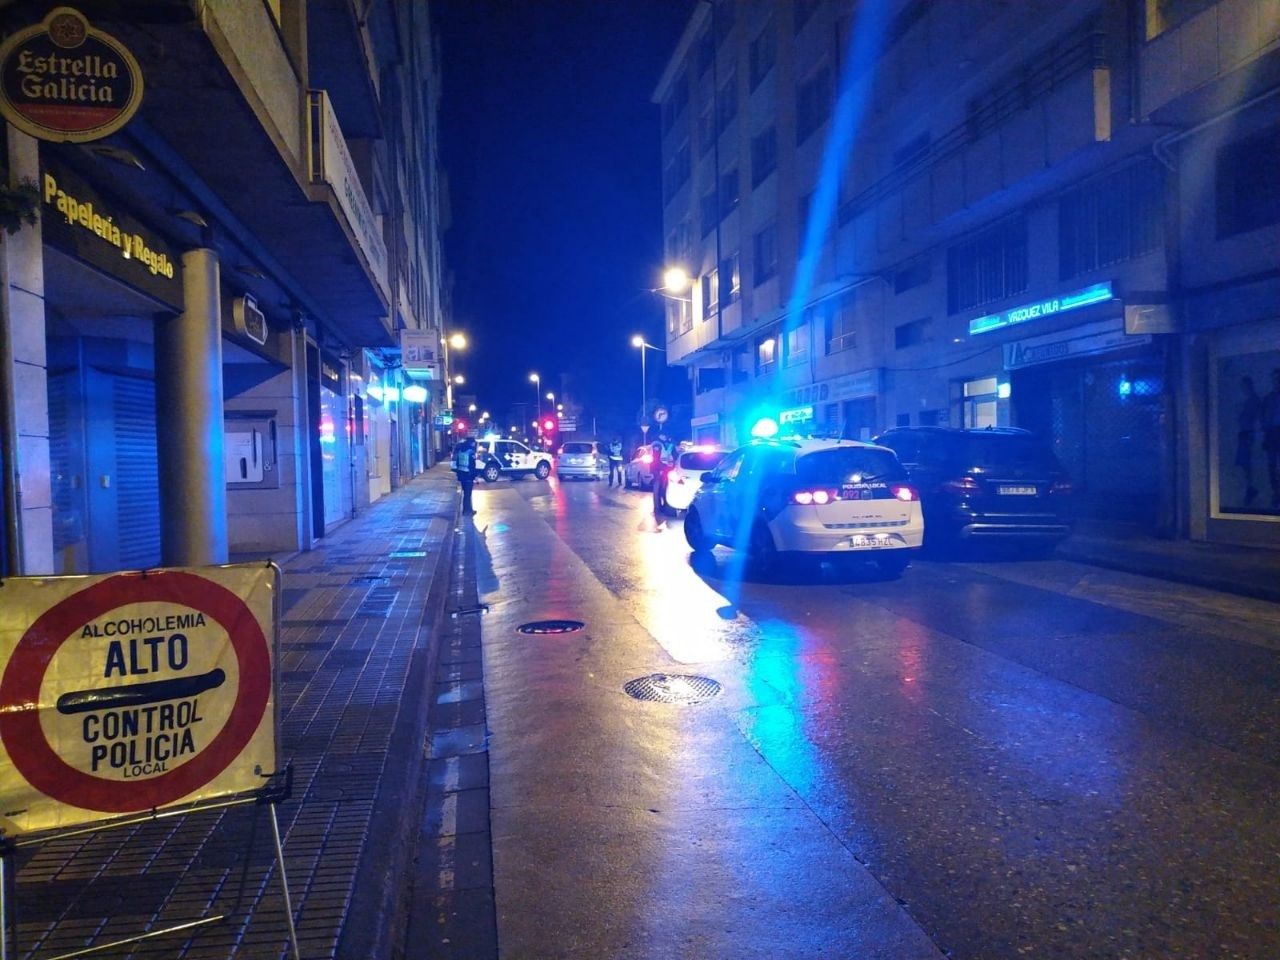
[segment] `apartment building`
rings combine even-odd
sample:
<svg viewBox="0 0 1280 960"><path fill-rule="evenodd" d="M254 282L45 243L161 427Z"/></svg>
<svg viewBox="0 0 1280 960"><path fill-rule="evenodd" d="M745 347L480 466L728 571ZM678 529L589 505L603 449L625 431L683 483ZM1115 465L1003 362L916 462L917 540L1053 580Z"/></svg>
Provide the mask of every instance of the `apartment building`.
<svg viewBox="0 0 1280 960"><path fill-rule="evenodd" d="M35 188L34 222L18 221L0 243L3 330L0 375L4 569L13 574L80 573L165 565L225 562L229 558L309 549L337 525L431 462L431 423L443 400L436 354L446 310L440 239L447 200L435 142L440 69L425 0L159 0L149 3L14 2L3 5L6 201L21 203L23 184Z"/></svg>
<svg viewBox="0 0 1280 960"><path fill-rule="evenodd" d="M1048 435L1075 480L1082 516L1134 522L1163 535L1246 543L1280 543L1280 436L1264 445L1265 411L1280 409L1280 45L1280 7L1266 0L987 0L856 2L850 0L703 1L698 3L653 95L661 110L665 256L695 279L689 297L667 301L667 357L690 372L696 439L740 443L758 414L767 412L797 430L866 439L893 425L1020 426Z"/></svg>

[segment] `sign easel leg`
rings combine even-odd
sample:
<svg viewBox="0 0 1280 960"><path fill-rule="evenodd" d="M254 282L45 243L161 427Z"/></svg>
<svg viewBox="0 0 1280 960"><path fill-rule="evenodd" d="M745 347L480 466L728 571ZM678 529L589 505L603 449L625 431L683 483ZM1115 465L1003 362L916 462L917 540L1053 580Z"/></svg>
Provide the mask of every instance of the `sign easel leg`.
<svg viewBox="0 0 1280 960"><path fill-rule="evenodd" d="M8 877L8 852L0 852L0 960L8 960L9 922L7 907Z"/></svg>
<svg viewBox="0 0 1280 960"><path fill-rule="evenodd" d="M268 805L270 814L278 868L283 894L291 946L294 960L300 960L293 910L289 890L276 809L277 804L273 802ZM5 960L4 956L0 956L0 960Z"/></svg>

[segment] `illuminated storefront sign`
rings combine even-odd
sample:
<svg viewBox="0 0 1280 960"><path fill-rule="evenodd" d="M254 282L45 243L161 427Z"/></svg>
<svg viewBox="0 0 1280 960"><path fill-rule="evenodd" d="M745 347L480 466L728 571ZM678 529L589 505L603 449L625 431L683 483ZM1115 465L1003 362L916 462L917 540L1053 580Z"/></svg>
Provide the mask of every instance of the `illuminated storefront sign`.
<svg viewBox="0 0 1280 960"><path fill-rule="evenodd" d="M998 314L979 317L969 322L969 335L984 333L1033 320L1046 317L1114 299L1112 282L1106 281L1066 295L1019 306Z"/></svg>
<svg viewBox="0 0 1280 960"><path fill-rule="evenodd" d="M183 305L180 256L163 239L121 210L70 170L54 163L46 163L41 173L42 237L44 241L70 255L128 283L165 304L180 310Z"/></svg>
<svg viewBox="0 0 1280 960"><path fill-rule="evenodd" d="M814 416L814 408L811 406L803 406L783 410L779 412L778 420L780 425L784 425L801 423L813 420Z"/></svg>
<svg viewBox="0 0 1280 960"><path fill-rule="evenodd" d="M58 142L87 142L107 136L124 127L136 112L143 98L143 74L131 53L116 38L93 28L82 14L68 7L57 7L40 24L17 31L0 46L0 114L17 128L36 138Z"/></svg>

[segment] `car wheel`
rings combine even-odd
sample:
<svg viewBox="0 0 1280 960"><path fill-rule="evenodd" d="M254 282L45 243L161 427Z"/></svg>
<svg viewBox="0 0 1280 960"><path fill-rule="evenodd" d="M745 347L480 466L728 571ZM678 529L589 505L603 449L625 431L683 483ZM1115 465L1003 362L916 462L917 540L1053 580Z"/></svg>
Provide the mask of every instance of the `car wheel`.
<svg viewBox="0 0 1280 960"><path fill-rule="evenodd" d="M778 554L772 533L763 521L757 521L752 529L749 547L750 558L757 567L763 572L770 572L776 567Z"/></svg>
<svg viewBox="0 0 1280 960"><path fill-rule="evenodd" d="M700 517L696 510L691 509L686 517L684 525L684 531L687 542L695 553L703 553L711 551L715 545L715 541L708 537L703 529Z"/></svg>
<svg viewBox="0 0 1280 960"><path fill-rule="evenodd" d="M538 463L534 471L535 476L540 480L545 480L549 475L551 471L550 465L544 461L539 463Z"/></svg>
<svg viewBox="0 0 1280 960"><path fill-rule="evenodd" d="M876 564L881 572L886 578L893 579L900 577L910 563L911 559L904 550L896 550L875 557Z"/></svg>
<svg viewBox="0 0 1280 960"><path fill-rule="evenodd" d="M485 466L482 475L484 480L490 483L495 482L499 479L501 472L499 468L493 464L489 464Z"/></svg>

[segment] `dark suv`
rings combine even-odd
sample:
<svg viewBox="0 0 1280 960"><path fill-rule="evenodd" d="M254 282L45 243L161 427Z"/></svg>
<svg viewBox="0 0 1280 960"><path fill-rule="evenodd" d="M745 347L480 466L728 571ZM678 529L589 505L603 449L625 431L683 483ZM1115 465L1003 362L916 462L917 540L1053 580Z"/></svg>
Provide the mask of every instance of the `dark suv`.
<svg viewBox="0 0 1280 960"><path fill-rule="evenodd" d="M942 427L899 427L884 432L874 441L895 451L920 494L924 510L926 545L945 548L969 539L1023 544L1033 552L1046 553L1071 532L1071 484L1067 473L1047 443L1027 430L1011 428L962 429Z"/></svg>

